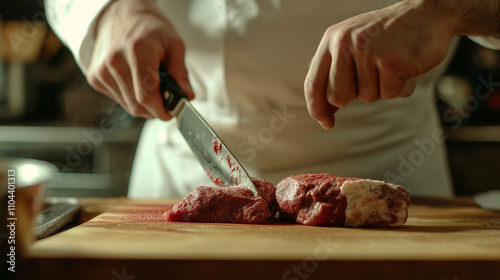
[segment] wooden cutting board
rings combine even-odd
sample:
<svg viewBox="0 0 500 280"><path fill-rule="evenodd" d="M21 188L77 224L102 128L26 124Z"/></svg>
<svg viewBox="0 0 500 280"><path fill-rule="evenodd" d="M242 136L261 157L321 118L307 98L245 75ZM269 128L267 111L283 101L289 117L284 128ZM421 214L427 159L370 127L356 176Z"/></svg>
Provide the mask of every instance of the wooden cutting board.
<svg viewBox="0 0 500 280"><path fill-rule="evenodd" d="M469 198L451 200L429 199L414 200L409 210L409 219L402 228L386 229L370 228L322 227L305 226L279 220L271 224L263 225L190 223L168 222L164 220L163 215L177 201L167 200L143 201L122 200L111 209L80 225L50 237L35 242L31 248L30 255L34 258L65 258L147 260L298 260L368 260L457 261L464 260L500 262L500 212L490 211L478 208Z"/></svg>

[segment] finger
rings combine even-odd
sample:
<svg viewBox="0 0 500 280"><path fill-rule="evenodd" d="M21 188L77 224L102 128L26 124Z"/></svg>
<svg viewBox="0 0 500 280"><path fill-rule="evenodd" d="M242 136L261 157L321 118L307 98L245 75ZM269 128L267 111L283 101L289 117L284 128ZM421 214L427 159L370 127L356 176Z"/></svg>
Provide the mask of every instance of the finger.
<svg viewBox="0 0 500 280"><path fill-rule="evenodd" d="M404 88L402 93L398 96L401 97L408 97L412 95L415 90L416 86L416 79L414 78L412 79L407 80Z"/></svg>
<svg viewBox="0 0 500 280"><path fill-rule="evenodd" d="M385 99L392 99L400 95L403 91L406 85L406 83L404 80L399 78L392 75L380 75L380 81L379 79L380 87L380 96Z"/></svg>
<svg viewBox="0 0 500 280"><path fill-rule="evenodd" d="M133 115L131 112L130 107L123 99L121 95L113 90L112 87L105 83L102 79L99 78L95 80L95 86L93 86L95 89L112 99L113 101L124 109L130 114Z"/></svg>
<svg viewBox="0 0 500 280"><path fill-rule="evenodd" d="M357 98L364 102L368 103L376 101L380 98L379 89L379 74L377 68L372 64L370 59L364 59L356 60L357 70Z"/></svg>
<svg viewBox="0 0 500 280"><path fill-rule="evenodd" d="M185 47L181 40L170 41L170 47L166 57L164 61L165 61L168 70L171 74L174 79L179 85L184 92L188 97L189 100L193 100L194 96L193 90L190 83L187 70L185 64Z"/></svg>
<svg viewBox="0 0 500 280"><path fill-rule="evenodd" d="M332 129L335 124L335 114L338 110L339 108L328 103L326 108L324 109L325 115L327 115L329 119L328 121L321 121L320 124L321 125L323 129L327 130Z"/></svg>
<svg viewBox="0 0 500 280"><path fill-rule="evenodd" d="M142 90L143 100L143 104L155 117L165 121L170 120L172 117L165 108L163 101L162 94L160 91L160 73L158 72L159 62L157 61L154 66L148 65L144 66L146 70L144 74L138 74L141 75L145 75L150 82L155 85L153 89L149 90Z"/></svg>
<svg viewBox="0 0 500 280"><path fill-rule="evenodd" d="M88 82L93 88L99 92L104 94L115 101L119 97L117 93L110 84L115 83L111 76L107 71L107 67L100 67L98 70L97 68L90 66L86 76Z"/></svg>
<svg viewBox="0 0 500 280"><path fill-rule="evenodd" d="M130 70L131 65L125 60L124 56L120 53L121 54L114 55L108 64L109 71L113 77L120 94L123 101L127 106L129 113L135 117L149 118L153 118L153 115L142 105L140 100L136 97Z"/></svg>
<svg viewBox="0 0 500 280"><path fill-rule="evenodd" d="M146 56L139 54L143 51L151 51L151 49L147 50L149 46L145 45L144 47L137 47L135 54L130 54L128 58L131 69L131 78L133 85L135 97L140 105L145 108L151 116L163 120L168 120L172 118L165 109L163 105L163 102L159 88L160 82L159 74L158 70L160 57L157 53L161 52L158 50L154 52L149 56Z"/></svg>
<svg viewBox="0 0 500 280"><path fill-rule="evenodd" d="M402 77L401 74L405 68L399 59L389 58L385 58L378 61L377 66L379 73L379 86L380 96L385 99L392 99L400 95L405 87L405 83L408 77Z"/></svg>
<svg viewBox="0 0 500 280"><path fill-rule="evenodd" d="M121 105L124 109L128 111L128 106L123 100L120 94L117 90L117 86L112 76L108 71L106 67L102 67L102 68L99 72L99 74L95 74L93 69L87 77L88 77L89 83L94 89L110 98L117 103Z"/></svg>
<svg viewBox="0 0 500 280"><path fill-rule="evenodd" d="M344 107L352 100L357 99L357 74L356 65L351 52L344 46L350 46L341 40L337 46L336 44L336 49L330 49L330 53L332 53L332 61L329 76L327 92L327 98L329 103L337 107Z"/></svg>
<svg viewBox="0 0 500 280"><path fill-rule="evenodd" d="M102 93L114 101L122 107L129 113L129 107L124 101L119 91L118 85L117 85L113 76L110 72L106 64L106 57L101 44L97 44L92 56L91 62L88 69L87 74L87 79L90 85L99 92Z"/></svg>
<svg viewBox="0 0 500 280"><path fill-rule="evenodd" d="M326 90L328 81L328 77L331 61L331 56L321 42L317 52L313 58L304 83L304 90L307 107L309 113L313 119L317 120L324 129L331 129L334 125L335 120L334 115L336 111L335 107L328 103L326 96Z"/></svg>
<svg viewBox="0 0 500 280"><path fill-rule="evenodd" d="M103 94L116 101L117 97L116 93L112 91L111 87L103 81L101 77L100 76L87 74L87 80L90 85L97 91Z"/></svg>

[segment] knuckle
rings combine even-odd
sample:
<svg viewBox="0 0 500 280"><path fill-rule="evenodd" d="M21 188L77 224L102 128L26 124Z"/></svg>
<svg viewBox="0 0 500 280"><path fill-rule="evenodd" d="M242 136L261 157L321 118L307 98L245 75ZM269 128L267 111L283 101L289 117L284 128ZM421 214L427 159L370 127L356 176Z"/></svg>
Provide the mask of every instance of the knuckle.
<svg viewBox="0 0 500 280"><path fill-rule="evenodd" d="M339 107L343 107L347 105L351 99L351 98L349 95L345 94L338 94L338 92L329 91L327 94L328 98L328 102L333 105Z"/></svg>
<svg viewBox="0 0 500 280"><path fill-rule="evenodd" d="M151 95L146 93L142 90L136 90L137 94L136 95L136 100L139 105L146 105L150 103L151 99Z"/></svg>
<svg viewBox="0 0 500 280"><path fill-rule="evenodd" d="M149 31L145 30L141 30L137 27L138 28L133 28L127 32L124 36L124 45L126 49L130 52L134 54L147 53L153 43L151 38L155 38Z"/></svg>
<svg viewBox="0 0 500 280"><path fill-rule="evenodd" d="M176 60L180 61L182 60L180 59L185 57L185 53L186 51L184 43L180 38L176 37L170 37L169 39L168 37L167 47L168 55L170 60Z"/></svg>
<svg viewBox="0 0 500 280"><path fill-rule="evenodd" d="M369 83L366 79L358 79L357 82L357 87L358 89L356 94L358 99L366 103L371 103L379 99L380 98L377 86L373 83Z"/></svg>
<svg viewBox="0 0 500 280"><path fill-rule="evenodd" d="M132 105L127 108L130 115L132 115L134 117L141 117L145 116L145 110L141 107L137 105Z"/></svg>
<svg viewBox="0 0 500 280"><path fill-rule="evenodd" d="M378 59L376 64L378 69L381 74L394 77L397 77L404 81L408 80L415 77L419 76L421 72L418 67L417 64L410 61L394 55L388 55Z"/></svg>
<svg viewBox="0 0 500 280"><path fill-rule="evenodd" d="M335 38L341 40L350 39L350 33L349 29L338 25L333 25L329 27L325 30L324 37L331 38Z"/></svg>
<svg viewBox="0 0 500 280"><path fill-rule="evenodd" d="M357 50L361 50L366 48L369 44L371 40L371 38L363 31L357 33L352 35L353 39L353 44Z"/></svg>
<svg viewBox="0 0 500 280"><path fill-rule="evenodd" d="M326 31L324 36L329 39L337 41L339 45L346 45L351 46L353 42L352 34L352 30L351 29L346 27L333 25L329 27Z"/></svg>
<svg viewBox="0 0 500 280"><path fill-rule="evenodd" d="M138 37L140 38L135 38L132 40L128 40L127 43L127 49L128 49L135 55L136 55L147 52L149 48L149 44L150 44L148 41L143 39L144 38Z"/></svg>
<svg viewBox="0 0 500 280"><path fill-rule="evenodd" d="M361 93L358 95L358 99L359 99L363 102L367 103L371 103L376 101L381 98L380 97L379 95L369 94L365 94Z"/></svg>
<svg viewBox="0 0 500 280"><path fill-rule="evenodd" d="M337 29L336 25L333 25L329 27L325 30L323 37L325 38L329 38L335 36L335 35L338 31L338 27Z"/></svg>
<svg viewBox="0 0 500 280"><path fill-rule="evenodd" d="M97 69L93 69L87 73L86 78L88 84L92 86L92 87L100 92L104 92L106 91L106 87L104 78L107 73L107 71L106 67L100 67Z"/></svg>
<svg viewBox="0 0 500 280"><path fill-rule="evenodd" d="M101 89L101 84L97 75L93 74L88 74L86 77L87 82L93 87L99 90Z"/></svg>
<svg viewBox="0 0 500 280"><path fill-rule="evenodd" d="M385 57L380 57L377 61L377 67L381 73L384 73L388 75L394 76L394 75L398 74L401 61L398 57L390 56L383 56Z"/></svg>
<svg viewBox="0 0 500 280"><path fill-rule="evenodd" d="M325 32L321 41L320 44L324 48L328 49L328 51L337 56L341 54L350 56L354 52L350 29L340 26L333 25L328 28Z"/></svg>
<svg viewBox="0 0 500 280"><path fill-rule="evenodd" d="M183 41L178 37L173 37L169 39L169 43L171 44L173 48L177 49L179 51L184 52L185 50L185 45Z"/></svg>
<svg viewBox="0 0 500 280"><path fill-rule="evenodd" d="M393 99L398 96L401 92L402 88L399 86L395 85L391 85L387 84L386 86L385 84L381 90L381 92L380 96L385 99Z"/></svg>
<svg viewBox="0 0 500 280"><path fill-rule="evenodd" d="M120 68L123 64L125 60L125 57L122 51L116 49L112 51L106 57L104 61L104 64L108 67L112 69ZM102 70L100 71L104 70L102 66L101 68Z"/></svg>

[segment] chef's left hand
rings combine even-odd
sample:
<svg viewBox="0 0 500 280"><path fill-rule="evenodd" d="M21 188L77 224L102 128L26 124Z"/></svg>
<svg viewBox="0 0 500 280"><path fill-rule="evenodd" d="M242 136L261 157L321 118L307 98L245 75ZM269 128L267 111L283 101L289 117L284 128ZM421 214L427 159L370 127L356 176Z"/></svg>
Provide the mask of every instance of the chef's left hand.
<svg viewBox="0 0 500 280"><path fill-rule="evenodd" d="M332 128L335 120L334 115L338 108L346 106L350 101L357 98L364 102L373 102L380 98L391 99L400 96L408 96L413 92L415 85L414 78L427 72L442 62L447 53L452 35L448 20L440 14L430 10L418 0L410 0L401 2L383 9L359 15L332 26L326 31L312 60L304 85L306 101L310 115L326 129Z"/></svg>

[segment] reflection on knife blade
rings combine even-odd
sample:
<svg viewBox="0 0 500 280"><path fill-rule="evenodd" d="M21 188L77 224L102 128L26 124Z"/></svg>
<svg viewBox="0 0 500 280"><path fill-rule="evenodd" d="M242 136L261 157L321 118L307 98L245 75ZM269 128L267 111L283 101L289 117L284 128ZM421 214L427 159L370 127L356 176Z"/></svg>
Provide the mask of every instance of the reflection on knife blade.
<svg viewBox="0 0 500 280"><path fill-rule="evenodd" d="M164 102L165 107L172 115L176 117L179 130L209 177L218 186L226 186L243 185L252 191L254 195L258 196L258 193L249 175L227 148L213 130L203 118L195 109L189 101L184 93L170 75L160 67L160 75L161 81L160 88Z"/></svg>
<svg viewBox="0 0 500 280"><path fill-rule="evenodd" d="M242 179L241 179L239 174L241 174L240 165L236 161L234 157L229 153L224 154L223 145L217 137L214 137L212 141L213 150L218 157L220 162L225 162L228 166L231 173L230 175L234 181L234 185L238 185ZM211 178L211 174L207 174L217 186L227 186L224 181L217 178Z"/></svg>
<svg viewBox="0 0 500 280"><path fill-rule="evenodd" d="M176 117L179 130L209 177L212 178L212 181L219 186L233 186L238 184L246 187L252 191L254 195L258 195L256 188L249 175L206 122L186 99L183 99L179 102L182 107ZM217 155L213 149L214 137L221 144L217 146L220 151ZM220 184L221 180L224 184Z"/></svg>

